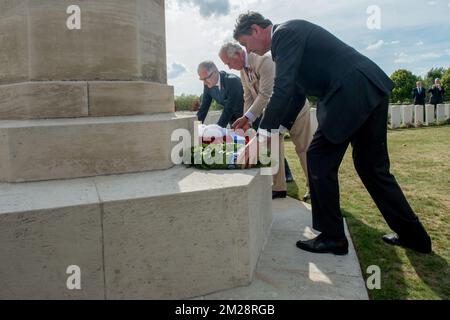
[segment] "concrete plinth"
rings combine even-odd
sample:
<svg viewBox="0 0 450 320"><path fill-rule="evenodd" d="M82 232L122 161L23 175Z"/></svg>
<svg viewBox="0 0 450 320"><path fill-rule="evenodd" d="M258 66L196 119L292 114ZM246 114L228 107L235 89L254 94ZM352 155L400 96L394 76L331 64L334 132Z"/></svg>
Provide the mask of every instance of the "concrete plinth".
<svg viewBox="0 0 450 320"><path fill-rule="evenodd" d="M171 142L171 135L173 130L181 128L192 130L194 117L190 116L177 115L173 113L122 117L111 117L15 121L11 120L0 121L0 170L0 181L7 182L16 182L72 178L111 174L163 169L172 168L171 152L175 143Z"/></svg>
<svg viewBox="0 0 450 320"><path fill-rule="evenodd" d="M135 81L131 82L113 81L95 82L89 82L89 110L90 116L117 116L130 115L149 114L169 112L174 112L175 110L173 87L162 84L147 82L141 82Z"/></svg>
<svg viewBox="0 0 450 320"><path fill-rule="evenodd" d="M93 1L71 0L37 0L33 1L17 0L1 0L0 5L0 38L2 42L0 49L0 82L60 80L121 80L125 81L138 80L166 83L165 13L163 0L97 0ZM72 5L80 6L81 29L70 30L66 25L68 19L67 8Z"/></svg>
<svg viewBox="0 0 450 320"><path fill-rule="evenodd" d="M166 84L165 17L163 0L0 0L0 183L0 200L0 299L71 299L188 298L249 283L271 223L271 176L260 176L258 170L227 172L202 172L173 166L171 156L173 145L171 136L175 129L186 129L192 133L194 116L174 114L173 88ZM66 285L69 276L66 271L72 264L81 268L81 290L69 290ZM66 24L73 6L80 10L81 29L69 30Z"/></svg>
<svg viewBox="0 0 450 320"><path fill-rule="evenodd" d="M312 214L310 205L291 198L273 200L273 207L274 220L270 236L262 254L255 272L255 278L251 285L227 290L196 298L196 300L314 300L369 300L368 293L356 252L346 225L345 230L349 244L349 254L344 256L338 256L331 254L315 254L298 249L295 244L299 240L313 239L319 233L312 228Z"/></svg>
<svg viewBox="0 0 450 320"><path fill-rule="evenodd" d="M116 116L150 114L169 112L174 112L173 87L164 84L140 81L41 81L37 82L30 82L0 85L0 120L17 119L68 118L95 116Z"/></svg>
<svg viewBox="0 0 450 320"><path fill-rule="evenodd" d="M86 82L75 82L65 81L63 82L30 82L4 85L0 85L0 120L15 119L61 118L84 117L89 115L88 104L88 90Z"/></svg>
<svg viewBox="0 0 450 320"><path fill-rule="evenodd" d="M20 184L0 184L0 239L2 243L0 247L0 298L101 299L137 299L188 298L250 283L260 253L269 231L272 219L271 194L271 176L261 176L258 170L205 172L181 167L176 167L168 170L152 172L77 179L66 181L33 182ZM68 290L66 286L66 270L69 265L78 265L81 270L81 290Z"/></svg>
<svg viewBox="0 0 450 320"><path fill-rule="evenodd" d="M402 117L402 123L403 125L408 126L412 125L413 121L413 110L414 106L412 105L403 105L401 109Z"/></svg>
<svg viewBox="0 0 450 320"><path fill-rule="evenodd" d="M393 129L397 128L400 126L401 122L401 106L396 105L391 107L391 111L390 128Z"/></svg>
<svg viewBox="0 0 450 320"><path fill-rule="evenodd" d="M434 105L430 105L428 103L425 107L425 124L427 125L436 123L435 122L435 118Z"/></svg>
<svg viewBox="0 0 450 320"><path fill-rule="evenodd" d="M414 108L414 126L417 127L421 126L424 122L424 107L421 105L415 105Z"/></svg>

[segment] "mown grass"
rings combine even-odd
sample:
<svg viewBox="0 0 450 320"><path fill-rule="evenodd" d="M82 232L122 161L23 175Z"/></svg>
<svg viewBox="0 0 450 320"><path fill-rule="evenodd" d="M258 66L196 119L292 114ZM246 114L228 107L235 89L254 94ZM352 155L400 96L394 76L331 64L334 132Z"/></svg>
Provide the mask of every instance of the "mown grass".
<svg viewBox="0 0 450 320"><path fill-rule="evenodd" d="M391 171L395 176L412 207L428 231L433 241L433 253L428 255L419 254L411 250L389 246L383 243L381 236L390 230L356 173L351 158L351 148L350 146L340 168L339 176L341 197L341 209L346 218L359 259L364 277L370 276L365 272L369 265L378 265L381 269L381 290L369 290L370 299L450 299L450 293L450 129L449 125L434 127L388 131L388 140L391 164ZM288 195L300 199L305 191L305 179L291 142L286 140L286 155L296 182L288 184Z"/></svg>

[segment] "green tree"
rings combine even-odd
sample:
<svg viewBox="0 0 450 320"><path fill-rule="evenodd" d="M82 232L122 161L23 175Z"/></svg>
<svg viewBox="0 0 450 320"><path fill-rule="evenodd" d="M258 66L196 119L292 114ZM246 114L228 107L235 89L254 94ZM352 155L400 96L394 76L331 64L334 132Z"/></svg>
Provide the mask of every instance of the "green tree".
<svg viewBox="0 0 450 320"><path fill-rule="evenodd" d="M436 78L442 79L440 78L442 78L445 71L446 71L445 68L441 67L437 67L435 68L431 68L427 73L425 77L423 82L423 86L428 89L433 85Z"/></svg>
<svg viewBox="0 0 450 320"><path fill-rule="evenodd" d="M445 101L450 102L450 67L446 69L441 78L441 83L445 90Z"/></svg>
<svg viewBox="0 0 450 320"><path fill-rule="evenodd" d="M410 103L411 99L412 99L411 94L412 91L415 86L416 82L419 78L411 72L407 70L403 69L399 69L394 72L391 76L391 78L395 85L391 95L391 102L396 103L406 103L406 102Z"/></svg>
<svg viewBox="0 0 450 320"><path fill-rule="evenodd" d="M201 104L201 102L202 96L181 94L180 96L176 96L175 99L175 111L197 111ZM223 106L219 105L214 99L212 102L209 110L222 110Z"/></svg>
<svg viewBox="0 0 450 320"><path fill-rule="evenodd" d="M198 96L194 95L189 95L183 94L175 97L175 110L178 111L194 111L199 104L200 100Z"/></svg>

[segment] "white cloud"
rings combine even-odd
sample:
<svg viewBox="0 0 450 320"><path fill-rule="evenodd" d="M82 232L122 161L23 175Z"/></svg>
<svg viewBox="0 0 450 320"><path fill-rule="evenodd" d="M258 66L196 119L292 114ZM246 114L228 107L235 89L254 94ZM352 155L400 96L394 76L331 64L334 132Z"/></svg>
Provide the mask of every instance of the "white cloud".
<svg viewBox="0 0 450 320"><path fill-rule="evenodd" d="M424 44L424 42L422 41L417 42L415 45L418 46L423 46Z"/></svg>
<svg viewBox="0 0 450 320"><path fill-rule="evenodd" d="M428 1L428 4L432 6L436 5L438 3L435 1Z"/></svg>
<svg viewBox="0 0 450 320"><path fill-rule="evenodd" d="M442 54L439 54L434 52L430 52L425 54L420 55L421 58L426 59L434 59L442 57Z"/></svg>
<svg viewBox="0 0 450 320"><path fill-rule="evenodd" d="M228 0L177 0L182 4L189 4L199 8L200 15L204 17L209 17L215 15L227 15L230 11L230 4Z"/></svg>
<svg viewBox="0 0 450 320"><path fill-rule="evenodd" d="M168 66L168 78L170 79L174 79L180 76L184 73L187 72L187 68L182 64L174 62Z"/></svg>
<svg viewBox="0 0 450 320"><path fill-rule="evenodd" d="M450 29L448 17L450 9L445 9L447 1L429 0L423 1L426 6L428 1L434 1L440 3L434 7L427 7L412 5L410 0L398 0L394 1L380 0L376 3L382 8L382 30L368 30L366 26L367 15L366 9L369 2L358 0L337 1L333 0L316 0L309 2L294 0L202 0L166 0L166 44L168 59L168 71L174 76L173 62L184 66L187 70L174 78L169 79L169 83L175 87L175 94L190 93L200 94L203 88L196 73L198 63L204 60L213 60L221 70L230 71L216 55L221 45L231 38L236 18L241 13L251 10L260 12L275 23L279 23L292 19L304 19L320 25L348 44L363 52L389 74L402 63L413 63L408 68L425 68L429 70L433 64L447 66L450 53L448 43L444 37ZM442 54L441 58L434 58L426 53ZM229 11L225 15L227 5L221 5L220 1L229 3ZM422 46L416 45L422 38ZM201 12L201 4L205 8ZM398 55L393 55L396 50Z"/></svg>
<svg viewBox="0 0 450 320"><path fill-rule="evenodd" d="M416 60L412 57L409 57L408 55L403 52L399 53L401 54L394 54L399 57L395 60L394 59L394 63L400 63L398 64L407 63L411 63L415 61Z"/></svg>
<svg viewBox="0 0 450 320"><path fill-rule="evenodd" d="M368 50L376 50L380 48L381 48L381 47L384 43L384 41L382 40L380 40L373 44L371 44L365 49Z"/></svg>

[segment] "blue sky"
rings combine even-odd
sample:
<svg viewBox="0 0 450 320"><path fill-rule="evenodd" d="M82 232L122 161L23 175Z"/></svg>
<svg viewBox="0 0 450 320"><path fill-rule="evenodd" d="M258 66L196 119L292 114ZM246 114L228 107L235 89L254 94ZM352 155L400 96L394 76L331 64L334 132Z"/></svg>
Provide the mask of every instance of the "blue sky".
<svg viewBox="0 0 450 320"><path fill-rule="evenodd" d="M423 75L432 67L450 67L450 0L370 0L283 0L166 0L166 37L169 84L174 86L176 96L182 93L191 94L201 94L203 87L196 74L197 64L204 60L213 60L219 68L229 71L218 58L218 50L224 42L232 40L233 26L238 15L249 10L258 11L275 23L279 23L292 19L304 19L320 25L334 34L342 40L373 60L389 75L397 69L405 68L418 75ZM370 16L367 12L368 6L376 5L381 11L380 17L381 29L369 29L366 24Z"/></svg>

